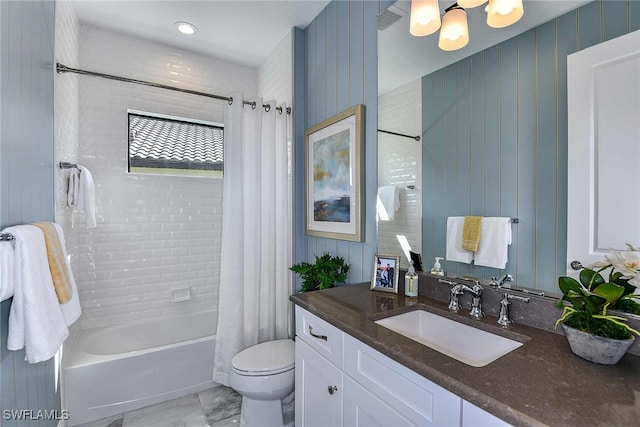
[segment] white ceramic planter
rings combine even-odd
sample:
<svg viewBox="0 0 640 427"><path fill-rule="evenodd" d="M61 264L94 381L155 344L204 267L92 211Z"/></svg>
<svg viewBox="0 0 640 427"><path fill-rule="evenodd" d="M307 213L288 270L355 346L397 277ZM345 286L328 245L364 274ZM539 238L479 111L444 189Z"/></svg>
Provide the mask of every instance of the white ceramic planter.
<svg viewBox="0 0 640 427"><path fill-rule="evenodd" d="M562 323L563 330L573 353L582 358L595 363L610 365L614 365L620 360L635 341L634 336L627 340L618 340L598 336L581 331L568 326Z"/></svg>

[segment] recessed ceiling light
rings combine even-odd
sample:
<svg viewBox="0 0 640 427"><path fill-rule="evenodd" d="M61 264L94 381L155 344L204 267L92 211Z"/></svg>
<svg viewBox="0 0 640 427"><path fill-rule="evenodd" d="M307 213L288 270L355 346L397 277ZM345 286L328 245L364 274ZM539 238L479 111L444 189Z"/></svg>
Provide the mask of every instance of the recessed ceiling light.
<svg viewBox="0 0 640 427"><path fill-rule="evenodd" d="M198 31L197 27L190 23L186 22L176 22L174 25L180 32L186 35L191 35Z"/></svg>

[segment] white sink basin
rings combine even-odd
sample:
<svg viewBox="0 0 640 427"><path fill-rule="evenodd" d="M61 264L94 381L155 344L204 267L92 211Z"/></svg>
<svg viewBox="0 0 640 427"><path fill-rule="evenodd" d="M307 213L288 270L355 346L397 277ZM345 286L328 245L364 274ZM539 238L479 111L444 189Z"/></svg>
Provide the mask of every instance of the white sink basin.
<svg viewBox="0 0 640 427"><path fill-rule="evenodd" d="M472 327L429 312L422 310L416 310L375 321L379 325L394 331L426 346L471 366L478 367L484 366L521 346L520 342Z"/></svg>

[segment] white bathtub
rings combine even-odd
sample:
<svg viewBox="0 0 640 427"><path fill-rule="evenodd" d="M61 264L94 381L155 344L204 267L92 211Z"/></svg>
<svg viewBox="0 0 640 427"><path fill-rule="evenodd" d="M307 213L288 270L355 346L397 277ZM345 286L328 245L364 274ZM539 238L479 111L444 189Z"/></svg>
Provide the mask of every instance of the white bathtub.
<svg viewBox="0 0 640 427"><path fill-rule="evenodd" d="M212 375L217 312L211 311L154 322L81 330L65 345L63 359L63 403L69 411L70 418L69 425L76 425L111 416L204 390L215 385L211 380Z"/></svg>

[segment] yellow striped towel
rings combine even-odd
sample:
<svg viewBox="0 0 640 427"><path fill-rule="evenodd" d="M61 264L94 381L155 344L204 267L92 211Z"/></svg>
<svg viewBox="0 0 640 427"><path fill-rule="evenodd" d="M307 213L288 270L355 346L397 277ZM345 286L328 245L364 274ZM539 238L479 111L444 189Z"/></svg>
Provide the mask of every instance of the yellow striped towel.
<svg viewBox="0 0 640 427"><path fill-rule="evenodd" d="M48 261L53 283L59 303L63 304L67 302L71 299L73 294L70 277L64 257L64 253L57 231L52 223L48 222L39 222L31 224L41 229L44 235L47 252Z"/></svg>

